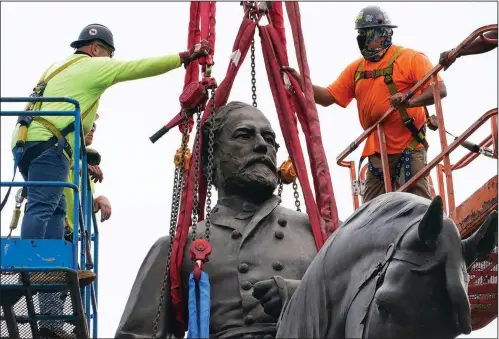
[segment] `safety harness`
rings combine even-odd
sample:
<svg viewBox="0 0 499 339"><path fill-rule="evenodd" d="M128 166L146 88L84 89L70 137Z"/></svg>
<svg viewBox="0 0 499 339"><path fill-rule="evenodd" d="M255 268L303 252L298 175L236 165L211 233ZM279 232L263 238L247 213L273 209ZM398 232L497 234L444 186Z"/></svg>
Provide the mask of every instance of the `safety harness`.
<svg viewBox="0 0 499 339"><path fill-rule="evenodd" d="M47 120L40 116L20 116L17 121L19 125L18 135L14 150L14 172L12 181L14 181L18 166L29 166L30 161L35 157L51 147L57 144L60 151L64 150L70 160L72 166L73 161L73 153L71 148L66 139L66 136L74 131L74 120L64 128L60 130ZM28 130L29 127L34 120L48 129L53 135L53 137L30 148L26 152L25 148ZM89 57L85 55L77 57L67 62L58 68L53 72L47 76L50 66L42 76L30 97L42 97L48 83L52 79L70 66L83 59ZM39 111L42 105L42 102L30 102L25 106L25 111ZM97 99L81 116L82 121L90 113L97 103L99 99ZM0 211L3 210L11 191L10 186L7 193L0 206Z"/></svg>
<svg viewBox="0 0 499 339"><path fill-rule="evenodd" d="M395 175L392 176L392 180L398 180L403 165L404 167L404 174L406 182L410 180L412 176L411 165L411 161L412 153L420 143L422 144L427 151L428 145L426 138L426 124L423 125L421 129L418 130L414 124L414 118L410 116L405 107L399 107L397 109L404 124L404 126L408 128L414 138L403 151L397 166ZM393 54L386 68L380 69L376 69L368 71L362 71L363 60L360 62L355 73L354 80L354 89L357 83L357 82L363 79L374 79L382 76L384 77L384 81L388 88L391 95L395 95L397 91L395 84L393 81L393 71L394 63L404 49L400 48ZM368 160L368 168L372 174L382 181L384 179L382 171L373 166L370 160ZM359 174L362 163L365 158L361 156L359 166Z"/></svg>

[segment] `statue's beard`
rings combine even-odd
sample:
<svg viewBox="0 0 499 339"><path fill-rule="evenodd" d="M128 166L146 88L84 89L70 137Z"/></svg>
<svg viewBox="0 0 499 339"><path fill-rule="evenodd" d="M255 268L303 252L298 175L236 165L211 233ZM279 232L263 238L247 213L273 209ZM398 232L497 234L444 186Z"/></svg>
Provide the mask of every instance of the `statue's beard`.
<svg viewBox="0 0 499 339"><path fill-rule="evenodd" d="M273 193L277 187L278 183L277 170L275 164L266 156L254 157L239 166L237 171L217 171L217 186L222 187L226 195L235 195L240 196L254 202L262 202L268 199ZM237 162L242 162L240 158Z"/></svg>

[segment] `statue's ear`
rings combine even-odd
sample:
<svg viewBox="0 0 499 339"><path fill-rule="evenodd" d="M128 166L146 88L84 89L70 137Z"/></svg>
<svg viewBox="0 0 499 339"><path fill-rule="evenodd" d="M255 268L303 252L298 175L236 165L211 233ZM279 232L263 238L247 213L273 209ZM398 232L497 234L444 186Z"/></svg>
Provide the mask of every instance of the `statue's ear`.
<svg viewBox="0 0 499 339"><path fill-rule="evenodd" d="M471 236L464 240L462 240L462 246L464 259L468 268L478 257L482 257L490 254L497 245L498 239L498 215L497 211L492 211L488 216L485 222Z"/></svg>
<svg viewBox="0 0 499 339"><path fill-rule="evenodd" d="M443 202L441 196L436 196L432 201L428 209L423 218L419 224L418 228L418 232L419 240L427 245L433 244L436 240L442 230L443 224Z"/></svg>

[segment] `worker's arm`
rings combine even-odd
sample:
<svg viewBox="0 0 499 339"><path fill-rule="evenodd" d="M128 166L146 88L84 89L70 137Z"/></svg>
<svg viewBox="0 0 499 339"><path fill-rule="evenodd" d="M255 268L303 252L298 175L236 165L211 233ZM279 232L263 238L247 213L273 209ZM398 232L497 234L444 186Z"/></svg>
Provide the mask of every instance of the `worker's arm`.
<svg viewBox="0 0 499 339"><path fill-rule="evenodd" d="M146 58L130 61L121 61L110 58L92 58L91 62L96 63L98 68L90 71L96 71L92 74L96 79L96 86L102 88L106 88L120 82L140 79L155 76L166 73L183 65L186 66L191 62L209 53L209 46L208 41L204 40L187 51L176 54L158 57Z"/></svg>
<svg viewBox="0 0 499 339"><path fill-rule="evenodd" d="M115 84L121 82L140 79L155 76L166 73L181 66L181 59L179 54L165 56L146 58L130 61L124 61L108 58L93 58L89 60L90 66L90 70L93 74L95 86L104 89L110 87Z"/></svg>
<svg viewBox="0 0 499 339"><path fill-rule="evenodd" d="M354 99L354 72L351 71L357 66L353 63L346 68L340 75L337 80L327 87L324 87L316 85L312 85L315 103L325 107L327 107L335 103L344 108ZM283 70L288 70L293 77L301 84L301 76L297 71L290 67L284 65Z"/></svg>
<svg viewBox="0 0 499 339"><path fill-rule="evenodd" d="M456 49L454 49L441 53L439 63L447 68L458 58L463 56L486 53L496 48L497 46L498 33L496 29L495 31L490 31L483 34L486 39L491 39L496 40L495 43L488 42L480 36L478 37L467 46L463 48L456 54L451 58L448 56Z"/></svg>
<svg viewBox="0 0 499 339"><path fill-rule="evenodd" d="M398 93L390 97L390 101L392 106L398 107L402 106L407 108L434 105L433 88L430 84L431 80L424 85L421 93L415 95L403 104L401 103L406 97L406 93ZM408 80L414 84L415 84L425 77L433 68L433 66L429 59L422 53L415 53L410 59L408 66L407 75ZM440 93L440 97L444 99L447 95L447 92L445 84L439 74L437 74L438 81L436 86L439 86Z"/></svg>
<svg viewBox="0 0 499 339"><path fill-rule="evenodd" d="M408 101L407 107L414 107L429 106L434 104L433 88L430 86L425 89L421 94L410 99ZM440 92L440 96L443 100L447 95L446 87L444 82L440 81L438 84Z"/></svg>
<svg viewBox="0 0 499 339"><path fill-rule="evenodd" d="M334 99L329 92L327 88L312 84L313 91L314 95L314 99L315 103L325 107L329 106L335 103ZM293 68L288 66L283 66L282 69L288 71L296 79L298 83L302 84L302 79L300 74Z"/></svg>
<svg viewBox="0 0 499 339"><path fill-rule="evenodd" d="M327 107L335 103L334 97L331 95L327 88L315 85L313 85L314 99L316 103L324 107Z"/></svg>

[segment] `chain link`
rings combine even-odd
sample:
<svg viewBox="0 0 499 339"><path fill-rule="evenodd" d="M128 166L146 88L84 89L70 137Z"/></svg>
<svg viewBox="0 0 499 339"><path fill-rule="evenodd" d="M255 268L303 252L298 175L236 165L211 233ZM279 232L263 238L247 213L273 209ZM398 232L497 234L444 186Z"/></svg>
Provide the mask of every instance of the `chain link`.
<svg viewBox="0 0 499 339"><path fill-rule="evenodd" d="M208 119L210 119L210 126L208 146L208 157L207 180L207 189L206 212L206 228L205 232L206 240L209 241L210 234L211 220L211 201L212 191L213 169L214 161L213 163L214 141L214 131L213 133L215 114L215 89L212 89L211 94L211 108L210 115Z"/></svg>
<svg viewBox="0 0 499 339"><path fill-rule="evenodd" d="M281 197L282 197L283 187L283 183L282 179L279 178L278 183L278 196Z"/></svg>
<svg viewBox="0 0 499 339"><path fill-rule="evenodd" d="M251 78L252 88L251 86L252 92L253 106L257 108L257 104L256 83L256 74L255 53L255 42L254 37L251 43Z"/></svg>
<svg viewBox="0 0 499 339"><path fill-rule="evenodd" d="M194 241L196 238L197 224L198 220L199 206L199 170L201 158L201 155L199 142L199 138L201 131L201 109L197 113L196 129L194 157L195 157L194 190L192 218L192 240Z"/></svg>
<svg viewBox="0 0 499 339"><path fill-rule="evenodd" d="M297 180L295 180L292 186L294 191L295 205L297 209L298 212L301 212L300 205L299 194L298 189Z"/></svg>
<svg viewBox="0 0 499 339"><path fill-rule="evenodd" d="M172 203L170 221L170 241L161 290L161 294L156 315L153 324L153 329L152 338L156 338L160 320L161 312L165 297L167 284L170 272L170 265L174 240L176 233L178 215L181 193L183 192L185 184L185 168L184 164L187 145L188 129L188 118L187 114L184 123L184 129L182 139L182 149L181 158L179 166L176 166L175 170L173 186Z"/></svg>

